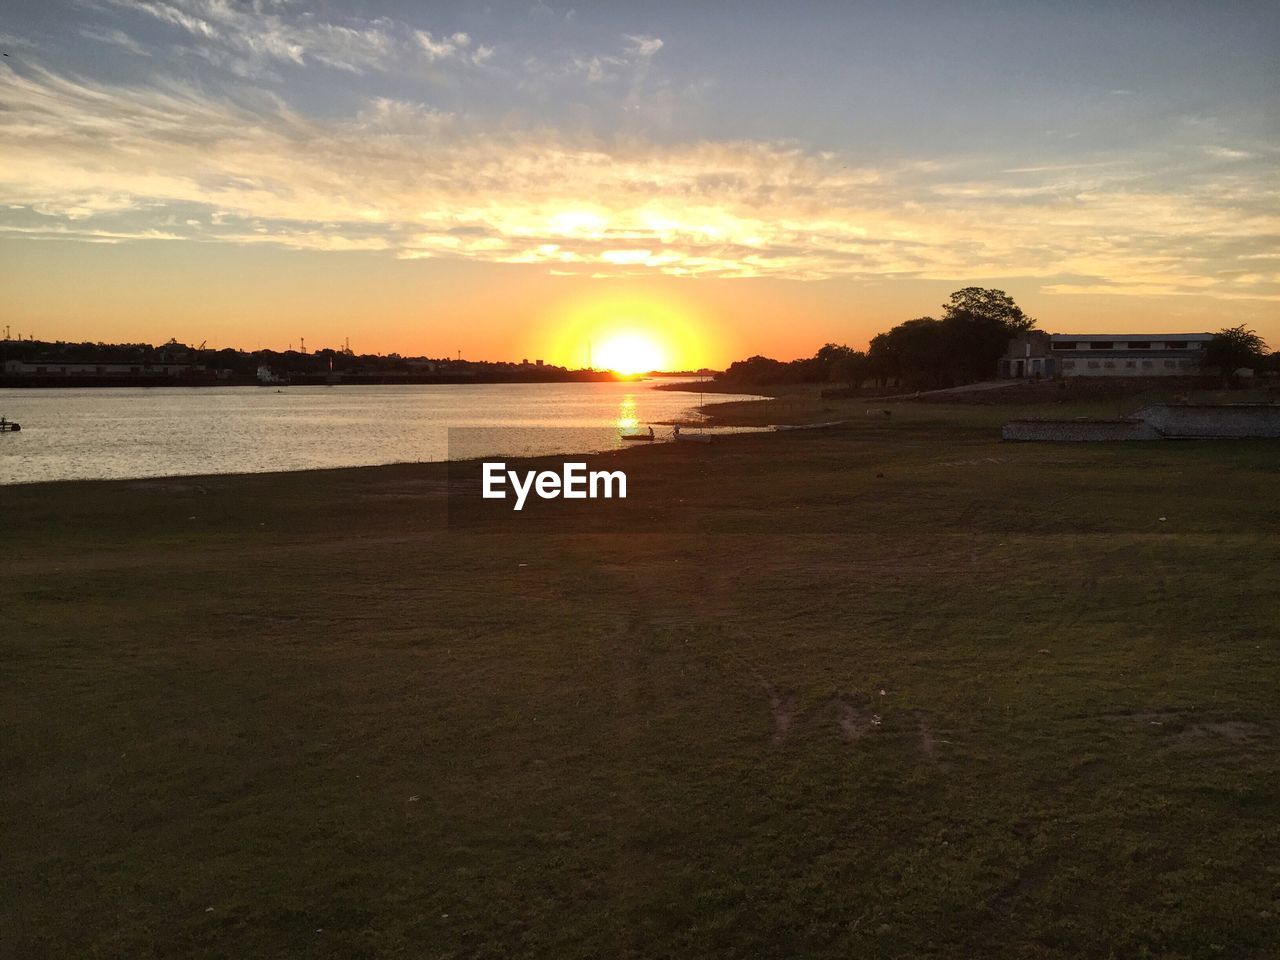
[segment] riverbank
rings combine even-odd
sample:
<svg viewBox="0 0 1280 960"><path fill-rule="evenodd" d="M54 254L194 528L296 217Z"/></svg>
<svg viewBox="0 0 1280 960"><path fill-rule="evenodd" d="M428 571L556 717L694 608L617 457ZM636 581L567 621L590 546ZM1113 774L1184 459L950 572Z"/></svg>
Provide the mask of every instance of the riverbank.
<svg viewBox="0 0 1280 960"><path fill-rule="evenodd" d="M631 495L583 521L450 525L447 464L4 488L6 576L0 582L0 650L6 671L1 752L7 887L0 922L15 953L26 956L849 956L1263 956L1277 951L1273 876L1280 802L1280 602L1277 598L1280 454L1272 443L1009 447L989 427L1008 410L901 404L888 419L857 418L838 430L737 437L719 444L659 445L610 456L628 472Z"/></svg>

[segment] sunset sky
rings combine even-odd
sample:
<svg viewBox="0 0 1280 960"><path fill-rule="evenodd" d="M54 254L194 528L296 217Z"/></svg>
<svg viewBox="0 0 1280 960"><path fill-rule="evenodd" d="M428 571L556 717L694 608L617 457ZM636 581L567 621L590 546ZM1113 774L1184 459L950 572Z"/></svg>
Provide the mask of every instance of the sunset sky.
<svg viewBox="0 0 1280 960"><path fill-rule="evenodd" d="M30 0L5 4L0 41L0 327L44 339L182 341L246 347L337 346L347 336L357 350L585 364L587 343L634 330L660 341L667 366L717 365L758 352L789 360L831 340L858 346L895 322L936 312L950 291L968 285L1003 287L1046 329L1066 332L1211 330L1244 322L1280 347L1280 4L1084 3L407 2Z"/></svg>

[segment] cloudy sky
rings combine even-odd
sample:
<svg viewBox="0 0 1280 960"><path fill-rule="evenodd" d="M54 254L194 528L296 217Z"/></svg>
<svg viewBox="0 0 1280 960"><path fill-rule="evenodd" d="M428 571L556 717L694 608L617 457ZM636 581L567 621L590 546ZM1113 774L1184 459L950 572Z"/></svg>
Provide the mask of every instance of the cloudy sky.
<svg viewBox="0 0 1280 960"><path fill-rule="evenodd" d="M1273 3L1039 3L465 2L236 0L9 0L0 34L0 277L7 300L0 324L47 339L181 340L243 346L336 345L347 335L361 349L498 358L538 355L571 363L593 329L622 323L682 337L679 360L719 364L750 352L792 358L832 339L858 346L893 322L935 312L952 288L973 284L1004 287L1049 330L1201 330L1247 322L1280 348L1280 8Z"/></svg>

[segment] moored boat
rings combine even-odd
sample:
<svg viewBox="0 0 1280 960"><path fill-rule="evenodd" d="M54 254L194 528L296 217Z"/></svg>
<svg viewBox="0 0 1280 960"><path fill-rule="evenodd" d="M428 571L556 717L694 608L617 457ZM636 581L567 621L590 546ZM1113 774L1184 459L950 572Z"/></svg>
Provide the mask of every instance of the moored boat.
<svg viewBox="0 0 1280 960"><path fill-rule="evenodd" d="M656 438L653 428L649 427L647 433L624 433L620 435L620 439L625 442L653 442Z"/></svg>

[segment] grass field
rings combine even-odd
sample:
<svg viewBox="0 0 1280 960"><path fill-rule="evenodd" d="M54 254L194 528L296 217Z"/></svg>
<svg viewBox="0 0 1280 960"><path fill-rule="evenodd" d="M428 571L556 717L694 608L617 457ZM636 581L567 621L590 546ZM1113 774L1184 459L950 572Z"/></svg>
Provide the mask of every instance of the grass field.
<svg viewBox="0 0 1280 960"><path fill-rule="evenodd" d="M16 957L673 957L1257 958L1280 955L1280 446L1277 442L1003 445L994 439L1009 409L915 404L838 429L632 450L611 459L630 476L626 504L577 503L464 526L446 524L446 469L436 464L297 474L9 487L2 497L0 954Z"/></svg>

